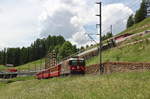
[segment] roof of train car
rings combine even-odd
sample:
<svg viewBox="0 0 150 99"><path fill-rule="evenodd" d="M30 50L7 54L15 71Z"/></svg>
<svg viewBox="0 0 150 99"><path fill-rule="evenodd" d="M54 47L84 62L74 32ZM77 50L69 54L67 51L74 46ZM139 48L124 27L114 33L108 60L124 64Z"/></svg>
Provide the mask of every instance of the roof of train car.
<svg viewBox="0 0 150 99"><path fill-rule="evenodd" d="M67 60L84 60L84 58L70 58Z"/></svg>
<svg viewBox="0 0 150 99"><path fill-rule="evenodd" d="M96 47L91 49L78 54L77 56L81 56L93 51L98 50L98 48Z"/></svg>
<svg viewBox="0 0 150 99"><path fill-rule="evenodd" d="M77 60L84 60L84 58L77 58L73 57L75 58L70 58L63 61L59 62L59 64L63 63L64 61Z"/></svg>

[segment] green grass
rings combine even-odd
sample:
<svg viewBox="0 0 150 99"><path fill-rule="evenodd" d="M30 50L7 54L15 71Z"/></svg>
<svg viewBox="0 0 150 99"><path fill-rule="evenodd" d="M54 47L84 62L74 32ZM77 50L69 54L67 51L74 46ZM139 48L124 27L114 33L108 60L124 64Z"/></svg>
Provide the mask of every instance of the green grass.
<svg viewBox="0 0 150 99"><path fill-rule="evenodd" d="M28 64L24 64L16 67L9 67L2 65L0 65L0 70L5 70L9 68L15 68L19 70L32 70L39 69L44 67L45 60L44 59L40 59L40 60L35 61L27 63Z"/></svg>
<svg viewBox="0 0 150 99"><path fill-rule="evenodd" d="M13 83L21 81L26 81L35 79L35 77L33 76L23 76L25 77L20 77L9 79L0 79L0 89L10 84L11 83Z"/></svg>
<svg viewBox="0 0 150 99"><path fill-rule="evenodd" d="M150 24L150 18L147 18L141 22L136 24L131 27L120 33L118 34L128 33L128 32L131 33L129 31L133 30L135 31L131 32L132 33L137 33L142 32L146 30L150 30L150 27L143 28L143 29L136 30L134 29L139 28L145 25Z"/></svg>
<svg viewBox="0 0 150 99"><path fill-rule="evenodd" d="M94 76L90 75L83 76L67 77L59 78L55 78L44 80L39 80L33 79L22 81L18 81L6 84L1 87L0 88L0 99L149 99L150 97L150 85L149 87L150 79L150 72L131 72L129 73L116 73L109 75L104 75L102 76L98 75Z"/></svg>
<svg viewBox="0 0 150 99"><path fill-rule="evenodd" d="M5 66L3 66L5 65L0 65L0 70L4 70L10 68Z"/></svg>
<svg viewBox="0 0 150 99"><path fill-rule="evenodd" d="M103 62L116 61L131 62L150 62L150 41L146 40L146 41L133 45L131 45L121 48L114 48L107 50L102 53L103 58ZM95 56L88 60L86 62L87 65L95 64L99 63L99 56Z"/></svg>
<svg viewBox="0 0 150 99"><path fill-rule="evenodd" d="M27 69L32 70L33 70L41 68L45 67L44 66L45 60L44 59L40 59L40 60L35 61L27 63L28 64L21 65L16 67L16 69L21 70L29 70Z"/></svg>

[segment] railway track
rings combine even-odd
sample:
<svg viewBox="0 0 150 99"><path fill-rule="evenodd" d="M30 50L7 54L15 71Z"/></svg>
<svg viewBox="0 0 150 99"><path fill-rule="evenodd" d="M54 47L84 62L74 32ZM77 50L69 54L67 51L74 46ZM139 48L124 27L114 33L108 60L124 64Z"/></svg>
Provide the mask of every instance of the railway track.
<svg viewBox="0 0 150 99"><path fill-rule="evenodd" d="M0 72L0 78L3 79L7 79L16 77L27 76L33 76L37 73L41 71L21 71L19 72Z"/></svg>

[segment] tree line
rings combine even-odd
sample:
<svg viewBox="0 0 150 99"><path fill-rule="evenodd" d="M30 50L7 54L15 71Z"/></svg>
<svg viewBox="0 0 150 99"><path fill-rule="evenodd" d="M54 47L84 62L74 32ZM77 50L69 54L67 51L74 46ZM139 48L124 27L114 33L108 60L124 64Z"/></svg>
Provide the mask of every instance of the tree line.
<svg viewBox="0 0 150 99"><path fill-rule="evenodd" d="M7 64L13 64L15 66L21 65L26 63L40 59L46 56L47 54L48 53L54 51L57 53L57 58L59 58L59 60L72 54L76 52L77 52L77 50L76 46L71 44L70 42L65 40L64 37L60 36L49 36L47 38L39 39L38 39L32 43L29 47L15 48L4 48L4 50L0 51L0 64L6 65Z"/></svg>
<svg viewBox="0 0 150 99"><path fill-rule="evenodd" d="M144 20L147 16L147 6L145 0L142 0L142 2L139 9L136 11L135 15L133 15L133 14L129 16L127 23L127 26L126 27L128 28L134 25L135 24L136 24Z"/></svg>

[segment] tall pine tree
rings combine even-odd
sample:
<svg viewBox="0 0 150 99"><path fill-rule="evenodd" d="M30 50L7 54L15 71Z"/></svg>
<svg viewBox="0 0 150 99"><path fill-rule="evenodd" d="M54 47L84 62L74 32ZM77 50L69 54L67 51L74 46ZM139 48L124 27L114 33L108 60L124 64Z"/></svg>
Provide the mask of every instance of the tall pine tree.
<svg viewBox="0 0 150 99"><path fill-rule="evenodd" d="M145 19L147 15L147 8L145 4L145 1L143 0L141 4L140 9L136 12L135 17L135 23L138 23Z"/></svg>
<svg viewBox="0 0 150 99"><path fill-rule="evenodd" d="M131 16L129 16L127 23L127 28L128 28L134 25L134 18L132 14Z"/></svg>

